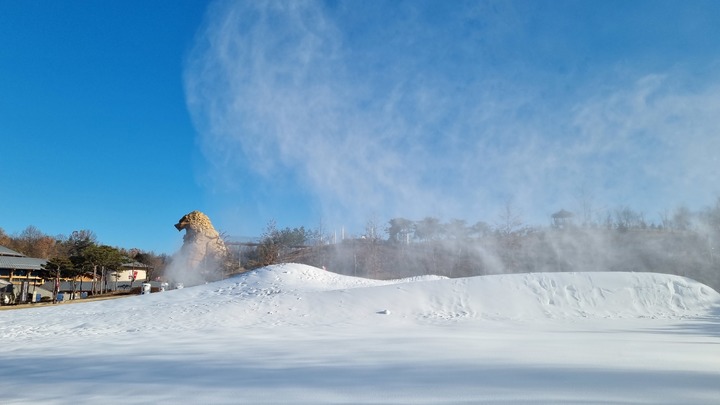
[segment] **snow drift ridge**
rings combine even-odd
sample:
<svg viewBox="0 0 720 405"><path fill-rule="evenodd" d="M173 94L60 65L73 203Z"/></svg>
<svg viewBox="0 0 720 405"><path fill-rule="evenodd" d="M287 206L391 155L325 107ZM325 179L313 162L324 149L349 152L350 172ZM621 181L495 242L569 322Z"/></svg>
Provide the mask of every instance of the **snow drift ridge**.
<svg viewBox="0 0 720 405"><path fill-rule="evenodd" d="M677 318L703 316L714 308L720 308L720 295L710 287L684 277L652 273L605 272L555 273L539 273L483 276L455 279L432 276L395 280L371 280L340 275L305 265L285 264L259 269L227 281L225 287L214 290L215 295L233 291L247 298L254 295L277 295L273 302L275 313L282 312L285 306L306 317L322 308L323 318L334 317L344 320L362 314L374 314L385 311L404 318L438 321L466 318L499 319L519 319L589 317L612 318ZM288 294L295 298L288 301L281 297Z"/></svg>

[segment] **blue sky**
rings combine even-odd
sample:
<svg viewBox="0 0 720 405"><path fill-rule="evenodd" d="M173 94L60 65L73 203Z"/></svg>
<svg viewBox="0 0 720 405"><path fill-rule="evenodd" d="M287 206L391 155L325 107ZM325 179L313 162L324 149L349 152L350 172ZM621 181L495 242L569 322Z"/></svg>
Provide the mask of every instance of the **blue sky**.
<svg viewBox="0 0 720 405"><path fill-rule="evenodd" d="M418 220L426 216L495 223L507 203L529 224L546 225L550 214L562 208L578 212L587 201L596 219L623 205L643 212L648 220L657 221L660 212L684 205L696 210L713 203L720 194L718 163L720 111L720 3L712 1L516 1L235 2L169 1L0 1L0 172L3 176L0 227L12 234L32 225L51 235L91 228L105 244L171 253L182 243L172 223L195 208L208 213L218 229L230 235L259 235L271 218L281 227L306 226L360 233L368 220L383 223L396 215Z"/></svg>

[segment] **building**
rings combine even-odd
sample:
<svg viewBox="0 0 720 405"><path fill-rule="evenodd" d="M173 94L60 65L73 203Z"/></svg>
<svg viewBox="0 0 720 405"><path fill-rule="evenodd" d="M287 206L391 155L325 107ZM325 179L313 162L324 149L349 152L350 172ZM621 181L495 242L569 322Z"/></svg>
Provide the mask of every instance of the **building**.
<svg viewBox="0 0 720 405"><path fill-rule="evenodd" d="M145 264L135 261L123 264L120 269L112 274L112 280L120 282L128 282L137 281L142 282L147 280L148 273L151 269L151 267Z"/></svg>
<svg viewBox="0 0 720 405"><path fill-rule="evenodd" d="M44 280L42 275L43 266L48 260L35 258L30 258L20 253L0 245L0 280L4 280L13 283L18 283L24 281L29 281L32 285L41 284Z"/></svg>
<svg viewBox="0 0 720 405"><path fill-rule="evenodd" d="M30 258L20 253L0 245L0 305L19 302L31 302L38 301L43 297L52 298L52 292L55 288L55 281L46 279L46 273L43 266L47 263L47 259ZM136 261L132 261L122 265L119 271L108 272L106 278L99 277L96 283L93 283L92 274L84 274L72 279L64 277L60 280L58 291L64 294L67 300L67 293L77 293L78 297L84 296L95 289L105 291L129 290L132 286L139 286L148 279L148 275L152 267ZM19 297L22 286L22 301L15 301L15 297ZM5 303L1 302L7 297L13 297L7 299ZM29 298L25 298L25 292L27 293Z"/></svg>
<svg viewBox="0 0 720 405"><path fill-rule="evenodd" d="M49 287L52 280L47 280L43 266L47 263L47 259L30 258L20 253L0 245L0 279L13 284L18 284L26 281L35 286L45 285ZM130 287L133 282L146 282L152 267L136 261L132 261L122 265L119 271L113 272L108 272L105 280L98 278L97 282L106 285L108 290L112 290ZM60 282L65 282L71 286L92 286L92 275L90 271L89 274L83 274L75 278L62 277Z"/></svg>
<svg viewBox="0 0 720 405"><path fill-rule="evenodd" d="M44 298L48 299L52 299L52 291L40 287L44 281L43 275L44 271L42 266L47 262L45 259L30 258L20 253L0 245L0 305L6 305L15 303L32 302L39 301Z"/></svg>
<svg viewBox="0 0 720 405"><path fill-rule="evenodd" d="M91 277L86 277L75 279L62 279L58 285L60 293L76 293L83 297L87 294L102 292L125 291L129 290L133 287L139 287L143 282L147 281L148 272L153 268L136 261L132 261L122 265L120 270L116 271L107 271L104 278L99 270L97 280L94 284ZM53 288L54 281L50 280L44 284L44 288Z"/></svg>

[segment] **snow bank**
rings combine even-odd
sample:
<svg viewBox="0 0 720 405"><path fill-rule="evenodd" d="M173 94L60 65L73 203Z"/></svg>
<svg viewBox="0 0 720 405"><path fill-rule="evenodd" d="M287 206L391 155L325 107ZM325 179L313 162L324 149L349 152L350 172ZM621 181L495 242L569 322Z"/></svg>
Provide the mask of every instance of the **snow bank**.
<svg viewBox="0 0 720 405"><path fill-rule="evenodd" d="M5 322L0 321L0 338L24 339L33 337L110 335L135 330L171 330L220 329L228 327L259 328L286 325L305 328L376 324L380 322L387 325L484 321L596 318L615 319L647 318L676 319L707 316L720 307L720 295L709 287L686 278L664 274L607 272L593 273L545 273L481 276L457 279L430 276L393 280L374 280L345 276L301 264L285 264L258 269L227 280L173 291L114 300L13 311L4 313Z"/></svg>
<svg viewBox="0 0 720 405"><path fill-rule="evenodd" d="M466 316L499 319L565 318L582 317L621 318L678 318L703 316L720 304L720 295L710 287L684 277L651 273L598 272L594 273L547 273L499 275L450 280L444 282L447 286L438 285L418 288L419 292L423 290L428 298L442 296L447 299L433 301L427 312L427 317L452 318Z"/></svg>
<svg viewBox="0 0 720 405"><path fill-rule="evenodd" d="M530 320L542 318L682 318L703 316L720 304L720 295L710 287L686 278L666 274L613 272L545 273L481 276L457 279L430 276L393 280L374 280L345 276L301 264L285 264L259 269L219 283L199 287L193 296L209 301L234 298L249 305L236 307L237 314L253 324L262 323L265 315L287 315L286 321L297 323L361 322L379 313L391 314L396 318L426 322L447 321L471 318L497 320ZM283 322L282 316L272 322Z"/></svg>
<svg viewBox="0 0 720 405"><path fill-rule="evenodd" d="M369 294L377 305L386 305L427 317L453 318L467 316L514 318L539 317L601 317L605 318L652 317L672 318L701 315L720 303L720 295L711 288L688 278L664 274L615 272L543 273L481 276L458 279L430 276L384 281L364 279L339 275L309 266L294 264L287 264L261 269L241 277L234 287L278 291L328 291L376 287L373 291L362 291L363 295Z"/></svg>

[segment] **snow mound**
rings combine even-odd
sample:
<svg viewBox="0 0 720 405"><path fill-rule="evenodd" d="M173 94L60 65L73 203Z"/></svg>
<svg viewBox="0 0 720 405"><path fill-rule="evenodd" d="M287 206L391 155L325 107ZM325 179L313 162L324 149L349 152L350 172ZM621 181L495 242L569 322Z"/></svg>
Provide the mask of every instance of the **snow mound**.
<svg viewBox="0 0 720 405"><path fill-rule="evenodd" d="M607 272L545 273L483 276L455 279L427 276L393 280L374 280L345 276L301 264L284 264L259 269L222 281L166 292L114 300L13 311L0 320L0 339L54 338L61 335L84 336L102 336L143 331L147 333L190 330L242 330L246 332L285 325L303 329L326 328L333 331L342 326L369 327L393 327L452 323L463 326L492 321L510 321L529 322L558 319L573 320L585 318L604 319L683 319L692 318L717 319L720 314L720 295L710 287L686 278L664 274Z"/></svg>
<svg viewBox="0 0 720 405"><path fill-rule="evenodd" d="M393 284L447 279L446 277L434 276L420 276L394 280L376 280L342 275L304 264L287 263L265 267L248 272L227 280L234 283L236 287L256 289L272 289L280 291L327 291L380 286Z"/></svg>
<svg viewBox="0 0 720 405"><path fill-rule="evenodd" d="M259 269L225 281L207 293L220 296L230 294L268 304L260 307L263 314L296 316L325 323L359 321L368 316L383 313L399 319L415 319L424 322L458 321L462 319L521 320L556 318L681 318L703 316L720 306L720 295L710 287L684 277L663 274L614 272L548 273L481 276L457 279L429 276L392 280L373 280L340 275L310 266L295 264L284 264ZM268 296L277 296L268 302Z"/></svg>
<svg viewBox="0 0 720 405"><path fill-rule="evenodd" d="M541 273L485 276L445 281L448 286L419 287L418 292L428 297L444 297L429 301L433 304L427 309L426 316L448 319L471 316L492 319L521 319L591 317L596 318L679 318L704 316L714 309L720 307L720 295L710 287L684 277L651 273L598 272L577 273Z"/></svg>

